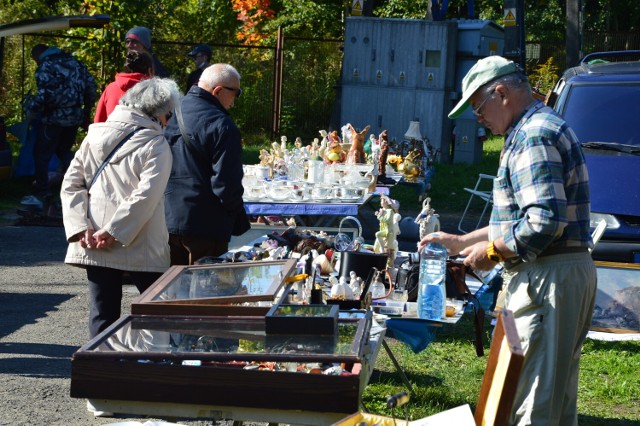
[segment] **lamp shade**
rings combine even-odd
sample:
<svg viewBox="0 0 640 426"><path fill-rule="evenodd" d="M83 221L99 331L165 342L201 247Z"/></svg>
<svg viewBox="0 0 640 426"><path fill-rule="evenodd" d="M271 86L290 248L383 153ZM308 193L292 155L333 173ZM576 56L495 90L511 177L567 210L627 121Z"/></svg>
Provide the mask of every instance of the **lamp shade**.
<svg viewBox="0 0 640 426"><path fill-rule="evenodd" d="M421 140L422 136L420 130L420 125L419 121L410 121L409 127L404 136L404 138L410 140L412 139L417 140Z"/></svg>

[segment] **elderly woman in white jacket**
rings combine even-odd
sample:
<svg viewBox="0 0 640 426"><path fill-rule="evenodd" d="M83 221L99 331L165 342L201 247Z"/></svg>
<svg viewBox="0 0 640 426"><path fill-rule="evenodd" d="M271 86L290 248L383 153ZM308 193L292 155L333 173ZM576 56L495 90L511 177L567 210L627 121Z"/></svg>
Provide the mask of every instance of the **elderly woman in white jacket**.
<svg viewBox="0 0 640 426"><path fill-rule="evenodd" d="M119 104L104 123L91 124L86 137L65 174L61 192L65 233L70 244L64 263L86 268L90 301L89 336L93 338L120 317L123 275L126 271L139 291L143 293L169 266L168 234L165 222L163 195L172 166L172 154L163 133L164 127L174 108L179 105L180 93L175 82L168 79L153 78L138 83L121 98ZM98 171L104 162L104 169Z"/></svg>

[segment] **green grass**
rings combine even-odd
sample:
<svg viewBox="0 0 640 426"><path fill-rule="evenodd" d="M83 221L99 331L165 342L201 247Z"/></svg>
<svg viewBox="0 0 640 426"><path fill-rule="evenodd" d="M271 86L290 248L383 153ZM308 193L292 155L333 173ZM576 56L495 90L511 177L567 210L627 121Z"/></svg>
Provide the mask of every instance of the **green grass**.
<svg viewBox="0 0 640 426"><path fill-rule="evenodd" d="M404 343L388 339L391 349L406 373L415 390L408 405L410 419L415 420L451 408L468 403L474 408L478 395L488 352L491 326L485 322L485 357L477 357L472 341L473 335L472 315L468 313L454 326L448 325L437 332L436 340L423 351L415 355ZM640 420L640 370L640 342L609 342L586 340L581 361L578 409L580 426L626 426L637 425ZM375 366L376 370L363 395L363 404L370 413L391 416L393 412L386 408L386 398L395 393L407 390L387 354L382 349ZM404 408L395 412L395 417L404 418Z"/></svg>

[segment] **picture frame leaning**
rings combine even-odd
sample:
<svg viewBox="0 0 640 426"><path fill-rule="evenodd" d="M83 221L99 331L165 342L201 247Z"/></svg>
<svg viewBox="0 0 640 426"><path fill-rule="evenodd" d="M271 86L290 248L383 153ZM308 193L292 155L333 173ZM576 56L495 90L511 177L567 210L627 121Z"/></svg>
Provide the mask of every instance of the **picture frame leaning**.
<svg viewBox="0 0 640 426"><path fill-rule="evenodd" d="M598 279L596 299L593 317L591 325L591 330L615 333L640 333L640 264L596 261Z"/></svg>

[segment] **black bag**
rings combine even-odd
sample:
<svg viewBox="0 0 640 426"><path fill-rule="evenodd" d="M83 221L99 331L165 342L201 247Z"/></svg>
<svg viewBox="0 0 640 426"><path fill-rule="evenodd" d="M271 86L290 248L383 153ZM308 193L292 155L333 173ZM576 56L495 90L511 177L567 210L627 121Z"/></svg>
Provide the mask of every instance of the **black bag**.
<svg viewBox="0 0 640 426"><path fill-rule="evenodd" d="M396 258L396 271L395 288L404 288L408 293L408 302L415 302L417 299L419 284L419 264L410 262L407 258ZM446 297L449 298L463 299L471 295L465 281L466 268L464 265L448 261L447 260L446 278Z"/></svg>
<svg viewBox="0 0 640 426"><path fill-rule="evenodd" d="M484 356L484 351L483 346L484 310L476 297L472 294L467 285L465 279L467 273L475 276L476 275L463 264L451 261L447 261L446 274L446 298L466 299L472 304L474 313L474 344L477 356ZM419 264L410 262L408 258L396 258L395 266L396 270L395 288L404 288L408 293L408 301L413 302L417 301L419 282Z"/></svg>
<svg viewBox="0 0 640 426"><path fill-rule="evenodd" d="M237 215L236 215L232 231L232 236L239 236L251 229L251 225L243 205L239 210Z"/></svg>

